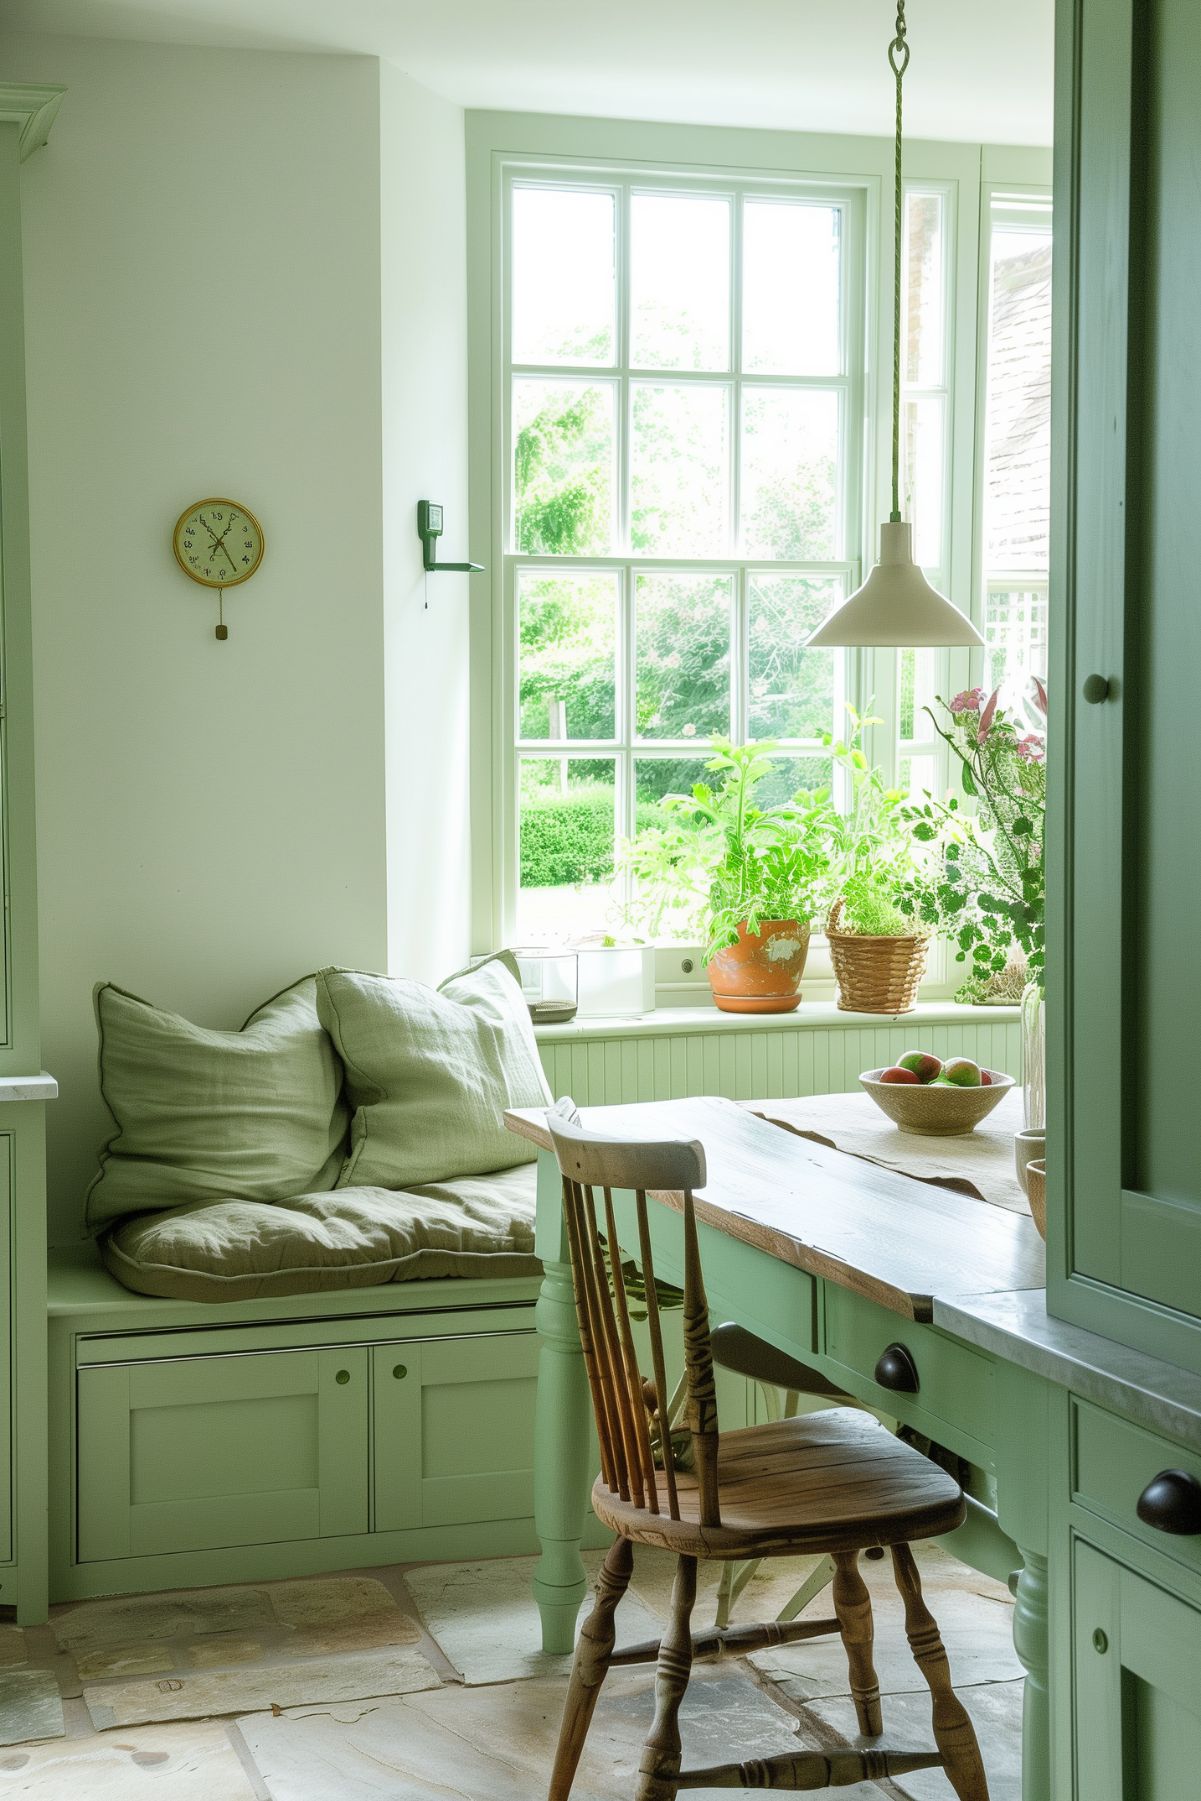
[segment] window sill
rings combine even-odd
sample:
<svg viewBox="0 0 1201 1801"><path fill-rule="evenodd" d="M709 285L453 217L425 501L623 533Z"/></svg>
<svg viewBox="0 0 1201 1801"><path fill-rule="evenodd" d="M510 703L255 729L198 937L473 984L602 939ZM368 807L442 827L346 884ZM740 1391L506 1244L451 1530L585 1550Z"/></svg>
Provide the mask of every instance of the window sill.
<svg viewBox="0 0 1201 1801"><path fill-rule="evenodd" d="M657 1009L640 1016L578 1016L569 1022L535 1027L538 1042L685 1035L731 1032L877 1028L903 1024L915 1027L951 1024L1014 1024L1021 1018L1018 1005L992 1006L966 1005L946 999L921 1001L911 1012L898 1016L841 1011L833 1000L804 1001L791 1013L754 1015L725 1014L712 1005Z"/></svg>

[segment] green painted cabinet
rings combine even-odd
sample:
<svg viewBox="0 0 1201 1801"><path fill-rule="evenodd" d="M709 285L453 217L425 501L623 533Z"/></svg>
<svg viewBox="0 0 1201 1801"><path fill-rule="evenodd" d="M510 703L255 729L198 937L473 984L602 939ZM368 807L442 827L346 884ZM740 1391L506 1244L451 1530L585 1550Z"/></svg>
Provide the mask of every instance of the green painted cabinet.
<svg viewBox="0 0 1201 1801"><path fill-rule="evenodd" d="M528 1518L533 1512L533 1424L538 1340L533 1332L434 1340L374 1348L374 1530L385 1531Z"/></svg>
<svg viewBox="0 0 1201 1801"><path fill-rule="evenodd" d="M1074 1762L1078 1801L1193 1801L1201 1784L1201 1612L1079 1539L1073 1553Z"/></svg>
<svg viewBox="0 0 1201 1801"><path fill-rule="evenodd" d="M350 1535L368 1530L368 1350L354 1347L217 1357L203 1356L87 1367L78 1372L78 1557L83 1562Z"/></svg>
<svg viewBox="0 0 1201 1801"><path fill-rule="evenodd" d="M1191 729L1201 657L1201 609L1197 603L1196 496L1201 485L1201 190L1195 178L1201 43L1194 0L1060 0L1056 305L1056 525L1052 685L1055 872L1051 884L1052 1113L1050 1307L1063 1317L1201 1372L1201 1166L1196 1137L1196 897L1201 891L1201 834L1196 831Z"/></svg>

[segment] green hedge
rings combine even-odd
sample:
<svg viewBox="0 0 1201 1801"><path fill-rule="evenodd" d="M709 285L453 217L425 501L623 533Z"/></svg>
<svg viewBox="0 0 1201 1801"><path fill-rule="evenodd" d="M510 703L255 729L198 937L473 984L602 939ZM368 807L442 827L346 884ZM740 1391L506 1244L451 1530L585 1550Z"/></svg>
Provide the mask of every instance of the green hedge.
<svg viewBox="0 0 1201 1801"><path fill-rule="evenodd" d="M520 881L525 888L608 882L614 873L614 814L612 791L599 790L575 795L554 794L523 802L520 827ZM657 804L641 802L636 809L636 830L662 825L665 817Z"/></svg>

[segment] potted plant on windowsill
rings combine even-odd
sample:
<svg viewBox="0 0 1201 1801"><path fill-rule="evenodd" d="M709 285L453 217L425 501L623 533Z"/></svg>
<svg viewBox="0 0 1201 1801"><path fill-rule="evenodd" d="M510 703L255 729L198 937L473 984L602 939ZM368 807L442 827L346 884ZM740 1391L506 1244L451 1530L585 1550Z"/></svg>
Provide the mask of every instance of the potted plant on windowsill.
<svg viewBox="0 0 1201 1801"><path fill-rule="evenodd" d="M847 741L829 742L834 762L845 771L850 793L850 809L833 820L833 865L838 877L838 893L827 919L827 933L841 1010L896 1015L912 1010L925 969L930 929L901 908L904 895L917 891L921 878L914 865L912 836L904 814L904 794L887 786L879 769L870 764L861 746L864 729L878 721L863 719L848 707L853 728Z"/></svg>
<svg viewBox="0 0 1201 1801"><path fill-rule="evenodd" d="M828 791L799 792L786 802L764 807L756 804L755 791L773 767L770 744L733 745L716 739L706 770L720 780L696 785L690 795L669 795L663 803L671 824L661 832L641 834L627 852L628 865L642 889L642 915L662 918L668 903L677 914L689 904L700 913L706 938L705 963L715 1003L723 1012L780 1013L797 1008L813 919L828 889L831 805Z"/></svg>

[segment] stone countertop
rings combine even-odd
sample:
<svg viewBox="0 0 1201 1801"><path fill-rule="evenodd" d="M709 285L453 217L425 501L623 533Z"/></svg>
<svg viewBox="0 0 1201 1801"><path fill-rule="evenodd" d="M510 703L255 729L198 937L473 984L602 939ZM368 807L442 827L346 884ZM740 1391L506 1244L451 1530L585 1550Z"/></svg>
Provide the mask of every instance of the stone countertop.
<svg viewBox="0 0 1201 1801"><path fill-rule="evenodd" d="M1076 1395L1110 1409L1201 1454L1201 1376L1048 1315L1044 1290L1027 1289L934 1300L933 1323L952 1335L1070 1389Z"/></svg>

